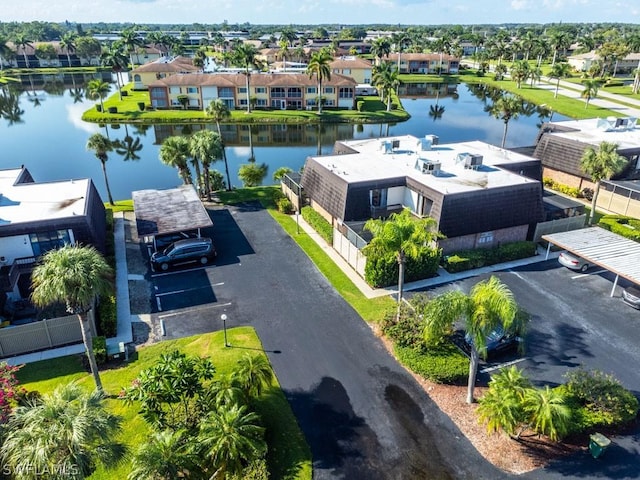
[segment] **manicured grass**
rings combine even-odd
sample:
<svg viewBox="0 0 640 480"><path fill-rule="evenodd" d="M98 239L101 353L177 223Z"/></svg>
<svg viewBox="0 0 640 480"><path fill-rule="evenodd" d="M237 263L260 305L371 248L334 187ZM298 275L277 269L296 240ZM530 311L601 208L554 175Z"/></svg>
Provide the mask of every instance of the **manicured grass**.
<svg viewBox="0 0 640 480"><path fill-rule="evenodd" d="M127 364L100 371L105 391L109 396L107 402L111 410L124 418L121 440L133 450L148 437L150 429L139 414L135 405L128 405L118 398L118 393L134 379L141 370L156 364L160 354L177 349L188 354L211 357L219 374L224 374L232 370L239 358L249 350L254 354L262 354L262 346L254 330L249 327L227 329L230 343L238 348L225 348L222 331L176 340L166 341L139 349ZM273 387L257 404L257 409L269 432L269 449L268 460L273 478L311 480L311 454L288 403L276 380L274 380ZM18 372L18 379L25 388L43 393L51 392L57 385L70 381L76 381L88 390L93 388L93 379L83 368L78 355L28 364ZM94 480L110 480L116 478L125 478L130 470L129 463L125 463L112 470L99 469L90 478Z"/></svg>
<svg viewBox="0 0 640 480"><path fill-rule="evenodd" d="M114 201L115 205L110 205L107 201L105 204L105 208L112 210L114 212L118 212L122 211L125 212L129 212L134 210L133 205L133 199L128 199L130 200L126 200Z"/></svg>
<svg viewBox="0 0 640 480"><path fill-rule="evenodd" d="M459 79L458 75L446 75L422 74L399 74L398 79L403 83L458 83L460 79Z"/></svg>
<svg viewBox="0 0 640 480"><path fill-rule="evenodd" d="M389 112L386 111L386 106L379 101L375 102L367 97L358 97L357 101L364 100L368 107L361 112L354 110L343 110L323 109L322 115L318 115L317 110L252 110L251 114L243 110L231 110L231 117L226 123L368 123L402 122L409 119L409 114L400 107ZM148 110L150 103L148 91L133 91L131 83L121 90L128 93L120 99L120 95L116 92L108 98L103 101L104 111L100 113L96 107L100 105L100 101L95 101L95 106L86 111L81 118L86 121L98 123L214 123L202 110ZM117 113L108 113L109 107L117 107ZM137 104L141 102L145 104L145 110L141 111Z"/></svg>

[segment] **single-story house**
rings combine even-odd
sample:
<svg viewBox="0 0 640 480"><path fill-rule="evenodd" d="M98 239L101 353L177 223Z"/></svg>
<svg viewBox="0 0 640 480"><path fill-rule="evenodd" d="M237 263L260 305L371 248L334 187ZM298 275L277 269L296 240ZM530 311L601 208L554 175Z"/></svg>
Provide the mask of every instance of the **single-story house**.
<svg viewBox="0 0 640 480"><path fill-rule="evenodd" d="M595 50L590 52L568 56L566 61L577 71L588 71L594 62L601 60L600 56ZM629 73L640 66L640 52L635 52L627 54L624 58L617 59L616 73Z"/></svg>
<svg viewBox="0 0 640 480"><path fill-rule="evenodd" d="M29 171L24 167L12 169L0 170L0 284L9 299L17 300L28 297L30 285L30 274L39 256L50 250L66 244L94 245L100 252L105 253L106 224L105 207L91 179L86 179L44 182L35 182Z"/></svg>
<svg viewBox="0 0 640 480"><path fill-rule="evenodd" d="M538 136L533 156L541 160L543 169L543 176L553 179L559 183L580 189L593 187L590 177L580 167L583 154L589 146L597 150L602 141L618 144L618 153L628 159L627 165L621 172L614 176L613 180L625 180L640 179L640 128L636 125L637 119L629 117L625 118L610 117L606 119L596 118L545 123L542 127Z"/></svg>
<svg viewBox="0 0 640 480"><path fill-rule="evenodd" d="M246 76L242 73L213 73L211 74L186 74L174 75L154 81L149 86L151 103L153 108L181 108L185 100L189 108L205 109L211 101L219 98L223 100L230 109L247 107ZM296 109L312 109L316 107L318 98L317 83L315 77L311 78L307 74L293 73L255 73L250 75L249 98L253 99L255 108ZM335 74L323 82L321 96L326 107L354 109L355 93L356 82L351 77Z"/></svg>
<svg viewBox="0 0 640 480"><path fill-rule="evenodd" d="M526 239L530 227L543 219L542 189L539 160L478 141L437 145L437 137L428 135L424 139L406 135L396 137L342 141L336 142L332 155L308 157L304 167L301 183L310 205L335 227L352 222L360 224L370 218L386 217L392 213L408 207L417 217L431 217L436 220L438 228L447 238L439 242L445 253L458 250L492 246Z"/></svg>

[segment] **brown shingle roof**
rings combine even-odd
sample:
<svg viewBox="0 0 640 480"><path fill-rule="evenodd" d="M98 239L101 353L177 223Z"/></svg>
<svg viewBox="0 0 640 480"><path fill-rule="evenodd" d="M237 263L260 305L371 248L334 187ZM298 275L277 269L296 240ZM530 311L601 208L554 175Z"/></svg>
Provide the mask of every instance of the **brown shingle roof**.
<svg viewBox="0 0 640 480"><path fill-rule="evenodd" d="M199 73L197 74L178 74L152 82L148 86L237 86L235 87L245 86L246 79L243 73ZM314 86L318 84L315 76L310 78L308 74L284 73L261 73L251 75L250 82L252 86L267 86L271 87L284 86ZM350 77L335 73L331 75L331 79L323 82L325 86L355 86L357 82Z"/></svg>
<svg viewBox="0 0 640 480"><path fill-rule="evenodd" d="M345 57L340 57L333 60L330 64L331 69L368 69L372 68L372 64L368 61L359 57L351 56Z"/></svg>
<svg viewBox="0 0 640 480"><path fill-rule="evenodd" d="M169 60L167 57L162 57L156 60L147 63L133 70L131 73L170 73L193 72L201 71L199 67L194 66L191 59L179 56Z"/></svg>

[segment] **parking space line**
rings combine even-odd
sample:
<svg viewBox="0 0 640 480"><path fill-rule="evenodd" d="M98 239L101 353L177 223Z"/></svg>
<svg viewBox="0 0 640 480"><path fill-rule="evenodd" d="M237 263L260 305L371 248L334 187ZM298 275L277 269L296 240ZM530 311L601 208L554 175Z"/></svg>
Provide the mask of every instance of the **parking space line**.
<svg viewBox="0 0 640 480"><path fill-rule="evenodd" d="M162 309L160 299L157 295L156 297L156 301L158 310L161 311L162 311Z"/></svg>
<svg viewBox="0 0 640 480"><path fill-rule="evenodd" d="M594 272L585 273L577 275L571 277L571 279L577 279L590 276L591 275L593 275L603 273L607 271L608 270L603 269L602 270L592 271Z"/></svg>
<svg viewBox="0 0 640 480"><path fill-rule="evenodd" d="M212 265L205 265L203 266L187 269L168 272L156 273L152 270L151 276L152 278L156 278L165 276L178 274L191 272L200 270L205 269L211 266Z"/></svg>
<svg viewBox="0 0 640 480"><path fill-rule="evenodd" d="M223 304L211 304L196 308L189 308L189 313L197 312L197 311L217 308L230 306L232 305L231 301ZM165 314L157 316L159 317L157 318L162 319L178 315L182 315L186 312L174 312L172 313Z"/></svg>
<svg viewBox="0 0 640 480"><path fill-rule="evenodd" d="M213 286L217 286L224 285L224 282L212 285L203 285L203 286L186 289L175 290L167 292L157 293L154 295L157 297L178 294L186 292L193 291L201 289L209 288Z"/></svg>
<svg viewBox="0 0 640 480"><path fill-rule="evenodd" d="M528 358L524 357L523 358L503 363L482 369L479 369L480 373L487 373L509 366L514 365L523 361L528 360L526 359Z"/></svg>

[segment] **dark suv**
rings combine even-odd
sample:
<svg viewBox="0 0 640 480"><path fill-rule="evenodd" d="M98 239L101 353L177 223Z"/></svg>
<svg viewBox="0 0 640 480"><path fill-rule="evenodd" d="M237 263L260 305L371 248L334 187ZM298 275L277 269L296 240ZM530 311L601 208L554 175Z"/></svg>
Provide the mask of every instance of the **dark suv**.
<svg viewBox="0 0 640 480"><path fill-rule="evenodd" d="M199 262L205 266L208 262L216 258L216 251L211 238L205 237L194 238L179 240L169 245L166 249L154 253L151 257L151 265L153 270L160 270L165 271L174 266L190 263Z"/></svg>

